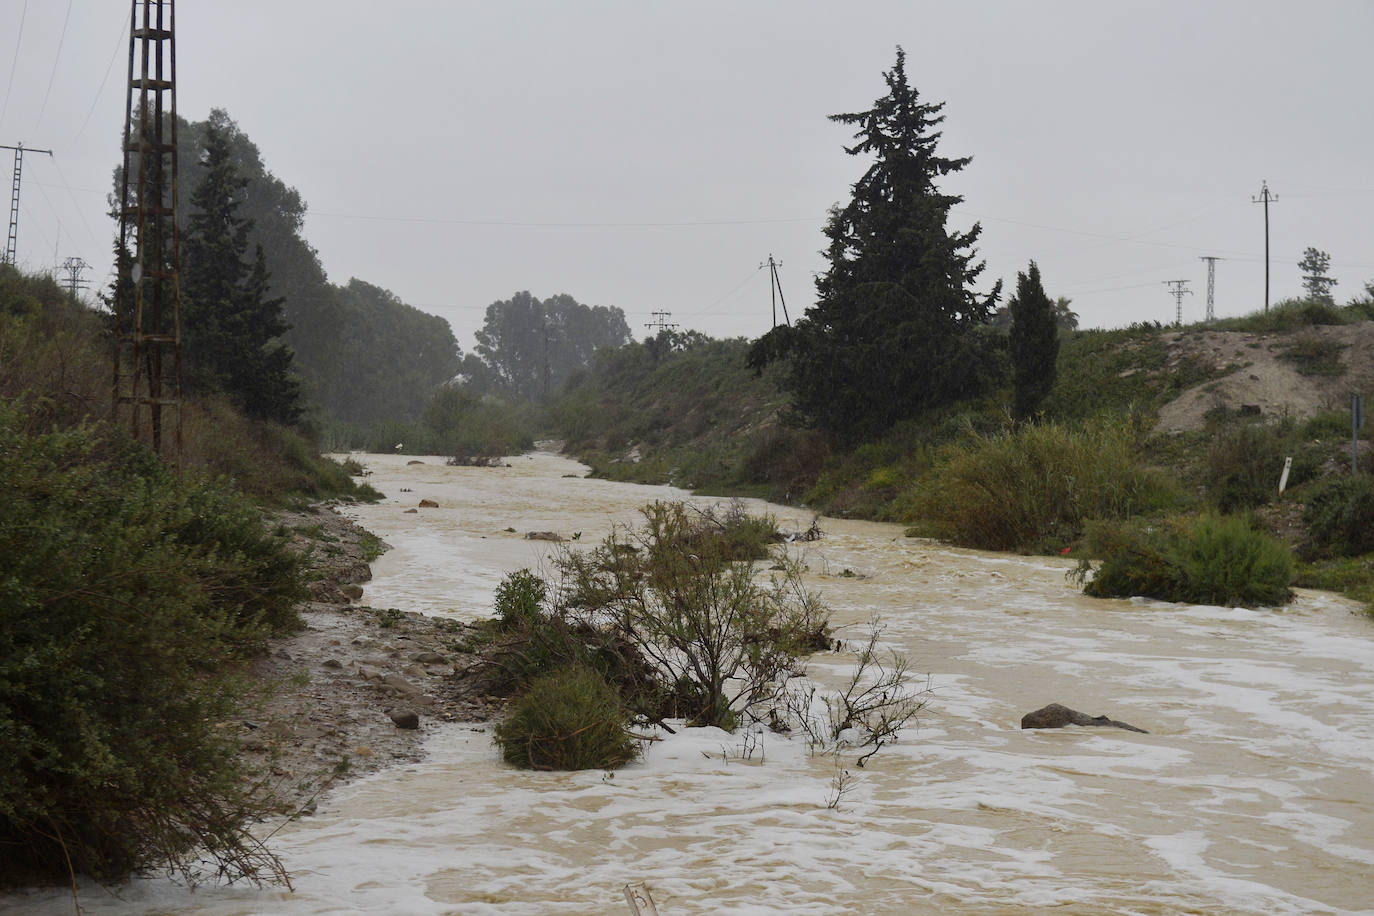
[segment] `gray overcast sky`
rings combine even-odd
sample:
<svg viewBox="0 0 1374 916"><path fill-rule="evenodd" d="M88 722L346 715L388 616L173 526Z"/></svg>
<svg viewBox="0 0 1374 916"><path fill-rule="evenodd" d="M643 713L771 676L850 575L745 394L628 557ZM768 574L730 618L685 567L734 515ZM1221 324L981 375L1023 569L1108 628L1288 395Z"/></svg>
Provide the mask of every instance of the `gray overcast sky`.
<svg viewBox="0 0 1374 916"><path fill-rule="evenodd" d="M654 310L670 311L673 321L717 336L758 335L771 325L768 274L758 267L772 253L793 316L812 303L824 218L868 164L843 152L849 131L825 116L865 108L886 91L881 76L904 45L909 78L928 102L946 102L942 154L974 159L945 189L965 195L952 226L982 222L987 285L1038 261L1050 296L1070 296L1085 326L1115 327L1139 320L1173 321L1175 304L1163 281L1189 279L1185 321L1205 313L1206 255L1217 255L1216 313L1235 316L1263 307L1263 179L1280 200L1271 205L1273 299L1300 293L1298 261L1307 245L1330 252L1340 302L1374 279L1374 103L1369 65L1374 26L1372 0L1184 2L714 2L504 2L238 0L178 4L178 108L193 121L222 106L260 147L268 167L309 202L306 232L335 283L356 275L450 321L466 350L488 304L522 289L623 308L638 336ZM0 143L54 149L57 157L26 155L19 233L20 265L40 270L75 254L96 265L90 279L104 283L114 229L104 206L123 118L129 5L123 0L0 0Z"/></svg>

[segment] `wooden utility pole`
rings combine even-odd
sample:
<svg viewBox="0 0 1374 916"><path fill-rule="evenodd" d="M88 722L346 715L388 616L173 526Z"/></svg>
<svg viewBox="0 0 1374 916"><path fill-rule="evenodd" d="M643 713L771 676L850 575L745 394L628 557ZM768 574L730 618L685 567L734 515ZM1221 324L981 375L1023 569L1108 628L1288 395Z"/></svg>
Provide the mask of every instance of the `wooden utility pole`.
<svg viewBox="0 0 1374 916"><path fill-rule="evenodd" d="M777 268L781 262L776 262L770 252L766 265L770 272L770 292L773 307L772 316L773 326L776 327L776 320L777 306L780 300L784 313L785 323L790 325L790 320L778 277Z"/></svg>
<svg viewBox="0 0 1374 916"><path fill-rule="evenodd" d="M1262 189L1259 197L1252 197L1252 202L1264 204L1265 244L1265 296L1264 311L1268 311L1270 299L1270 245L1269 222L1269 202L1278 200L1277 195L1271 195L1267 186L1267 181L1262 180Z"/></svg>

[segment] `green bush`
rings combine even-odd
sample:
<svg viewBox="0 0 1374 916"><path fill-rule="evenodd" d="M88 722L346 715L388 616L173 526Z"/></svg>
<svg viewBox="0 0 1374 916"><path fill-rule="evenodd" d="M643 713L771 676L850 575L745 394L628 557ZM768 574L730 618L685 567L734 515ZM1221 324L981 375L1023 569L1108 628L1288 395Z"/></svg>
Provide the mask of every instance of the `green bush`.
<svg viewBox="0 0 1374 916"><path fill-rule="evenodd" d="M192 875L201 863L230 876L281 876L280 866L244 828L265 809L237 765L235 733L219 726L236 718L243 686L233 673L245 646L255 645L268 631L295 623L291 606L300 592L297 562L280 539L264 533L255 509L201 481L182 481L149 452L114 433L83 427L37 435L25 434L16 410L0 404L0 850L0 884L65 879L71 870L114 881L143 869L159 866Z"/></svg>
<svg viewBox="0 0 1374 916"><path fill-rule="evenodd" d="M1276 606L1291 599L1290 587L1295 575L1295 561L1285 545L1255 529L1243 518L1206 515L1169 526L1150 528L1133 525L1096 524L1089 526L1084 548L1091 556L1104 558L1094 572L1086 559L1073 574L1084 586L1084 593L1099 597L1148 597L1166 601L1227 606Z"/></svg>
<svg viewBox="0 0 1374 916"><path fill-rule="evenodd" d="M506 575L498 585L495 594L495 610L504 629L513 629L533 625L541 615L548 587L545 582L526 568Z"/></svg>
<svg viewBox="0 0 1374 916"><path fill-rule="evenodd" d="M934 536L962 546L994 550L1057 548L1077 538L1088 518L1120 519L1170 505L1176 498L1172 487L1161 475L1140 463L1141 432L1124 421L1093 421L1075 429L1055 422L1024 426L990 435L977 435L966 441L945 446L931 472L900 500L902 519L914 525L914 533Z"/></svg>
<svg viewBox="0 0 1374 916"><path fill-rule="evenodd" d="M526 693L517 700L506 719L495 728L495 739L506 761L522 768L550 770L614 769L636 757L637 746L627 730L629 716L619 695L598 672L583 666L571 665L534 680Z"/></svg>
<svg viewBox="0 0 1374 916"><path fill-rule="evenodd" d="M1201 476L1209 501L1225 514L1265 505L1276 498L1286 457L1293 457L1293 463L1288 479L1289 488L1298 486L1316 476L1319 471L1322 450L1299 436L1292 421L1285 419L1275 423L1236 423L1211 430L1201 465Z"/></svg>
<svg viewBox="0 0 1374 916"><path fill-rule="evenodd" d="M1306 495L1306 505L1303 518L1308 527L1308 541L1304 551L1315 556L1358 556L1374 551L1374 479L1366 473L1329 478L1313 486Z"/></svg>

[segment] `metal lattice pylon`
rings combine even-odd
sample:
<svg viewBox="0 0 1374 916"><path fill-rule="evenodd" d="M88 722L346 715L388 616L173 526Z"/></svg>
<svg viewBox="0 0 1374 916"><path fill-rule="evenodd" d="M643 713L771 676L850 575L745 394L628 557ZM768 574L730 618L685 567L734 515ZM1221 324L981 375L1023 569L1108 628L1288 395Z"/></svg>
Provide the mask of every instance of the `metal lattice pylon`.
<svg viewBox="0 0 1374 916"><path fill-rule="evenodd" d="M182 407L179 265L177 130L175 75L174 0L131 0L130 48L119 218L118 280L114 297L116 328L113 407L117 420L127 420L136 438L146 438L158 452L163 450L164 410L174 410L175 448L180 453L182 434Z"/></svg>

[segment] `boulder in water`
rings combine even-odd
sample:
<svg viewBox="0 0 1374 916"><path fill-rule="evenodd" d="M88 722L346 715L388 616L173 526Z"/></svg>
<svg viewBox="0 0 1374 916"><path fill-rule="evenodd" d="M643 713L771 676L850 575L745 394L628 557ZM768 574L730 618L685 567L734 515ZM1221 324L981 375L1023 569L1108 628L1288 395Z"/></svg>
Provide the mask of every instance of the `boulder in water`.
<svg viewBox="0 0 1374 916"><path fill-rule="evenodd" d="M1144 730L1129 724L1111 719L1106 716L1091 716L1057 703L1053 703L1025 715L1021 720L1021 729L1060 728L1068 725L1116 727L1140 733L1149 733Z"/></svg>

